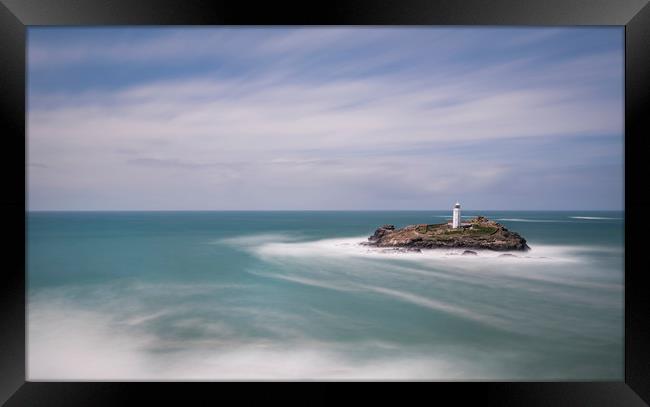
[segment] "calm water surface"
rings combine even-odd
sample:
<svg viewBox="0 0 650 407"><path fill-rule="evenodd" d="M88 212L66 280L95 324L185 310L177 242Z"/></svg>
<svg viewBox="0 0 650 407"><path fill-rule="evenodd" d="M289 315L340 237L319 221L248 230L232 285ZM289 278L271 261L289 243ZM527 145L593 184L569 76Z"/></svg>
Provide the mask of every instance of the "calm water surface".
<svg viewBox="0 0 650 407"><path fill-rule="evenodd" d="M450 250L391 254L358 246L381 224L439 223L450 217L450 211L361 212L28 212L28 377L32 380L81 379L119 380L336 378L363 379L484 380L623 380L623 212L479 212L525 237L533 250L517 257L499 257L499 253L483 252L472 258ZM480 214L465 210L464 217Z"/></svg>

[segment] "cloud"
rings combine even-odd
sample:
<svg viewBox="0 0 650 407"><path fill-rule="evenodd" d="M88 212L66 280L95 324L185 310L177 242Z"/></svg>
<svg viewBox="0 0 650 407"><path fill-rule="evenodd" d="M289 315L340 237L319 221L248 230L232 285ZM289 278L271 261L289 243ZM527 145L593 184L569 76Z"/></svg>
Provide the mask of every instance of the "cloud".
<svg viewBox="0 0 650 407"><path fill-rule="evenodd" d="M128 160L127 159L127 163L138 166L154 167L171 168L185 168L189 169L198 168L202 168L219 166L222 164L216 163L198 163L183 161L172 159L141 158L134 159Z"/></svg>
<svg viewBox="0 0 650 407"><path fill-rule="evenodd" d="M438 33L429 39L444 40L442 56L420 58L430 71L406 65L358 76L379 59L381 67L398 60L405 32L388 30L311 30L269 31L267 37L254 30L212 31L190 51L183 45L196 35L192 30L97 49L82 41L66 50L70 55L59 55L61 64L80 64L98 53L105 62L120 56L127 63L139 58L150 63L173 56L190 60L209 54L249 61L242 73L225 75L218 69L103 89L91 86L83 90L50 92L31 87L28 120L29 161L57 169L29 176L29 190L102 189L118 207L149 205L163 198L169 208L260 209L421 207L423 201L442 203L458 195L459 184L479 194L490 190L530 165L507 146L508 140L518 140L522 156L541 140L561 144L579 137L591 137L611 135L622 138L623 118L622 88L612 92L622 79L622 51L605 50L550 60L537 67L534 58L517 55L488 63L471 62L473 69L456 71L455 54L481 43L480 36L461 36L454 42L453 31ZM102 205L91 198L66 202L65 196L57 201L80 207ZM30 206L47 207L49 197L30 193ZM51 48L30 42L30 54L56 52ZM558 30L552 35L530 34L530 44L558 37ZM551 168L565 163L551 156L540 158ZM408 62L415 57L407 41L403 55ZM591 163L594 158L572 154L571 159ZM324 50L337 51L344 55L318 54ZM33 57L36 66L50 57ZM329 75L340 66L345 74ZM382 41L390 56L382 56ZM256 66L261 60L269 60L266 66ZM622 160L622 150L612 154ZM471 146L455 152L455 146ZM454 52L459 43L466 47Z"/></svg>

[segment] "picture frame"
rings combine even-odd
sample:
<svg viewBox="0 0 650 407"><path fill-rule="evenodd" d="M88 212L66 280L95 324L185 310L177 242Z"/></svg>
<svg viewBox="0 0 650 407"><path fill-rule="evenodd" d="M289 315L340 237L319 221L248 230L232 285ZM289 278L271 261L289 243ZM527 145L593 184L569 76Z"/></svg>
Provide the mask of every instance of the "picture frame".
<svg viewBox="0 0 650 407"><path fill-rule="evenodd" d="M184 401L189 392L205 400L219 399L224 383L180 383L30 382L25 380L25 311L26 231L22 213L26 207L26 169L20 161L25 158L26 130L25 112L26 74L26 31L28 26L51 25L298 25L531 25L537 26L604 25L625 26L625 377L621 382L432 382L415 394L442 401L443 395L452 397L454 404L475 401L490 405L563 406L587 405L592 406L641 406L650 403L650 302L648 298L643 253L642 226L638 221L650 206L643 196L644 155L650 150L647 136L650 59L650 7L647 0L591 1L583 0L535 2L531 0L509 1L418 1L386 3L368 2L340 2L305 3L298 7L267 3L253 6L244 3L189 1L147 1L0 0L0 102L4 140L7 144L2 162L5 193L1 201L4 212L6 262L0 287L0 401L9 406L118 405L150 402L153 394L168 401ZM374 396L393 393L403 403L403 396L385 385ZM265 390L257 395L266 399L280 388L271 389L265 383ZM323 400L334 395L319 394Z"/></svg>

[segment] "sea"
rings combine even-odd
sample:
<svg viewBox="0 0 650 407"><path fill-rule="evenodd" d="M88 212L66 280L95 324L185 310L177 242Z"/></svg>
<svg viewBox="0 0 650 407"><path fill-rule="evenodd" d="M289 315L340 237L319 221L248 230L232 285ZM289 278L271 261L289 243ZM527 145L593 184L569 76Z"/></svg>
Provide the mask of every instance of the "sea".
<svg viewBox="0 0 650 407"><path fill-rule="evenodd" d="M523 236L532 250L508 256L482 250L475 256L462 255L462 250L439 249L413 253L397 253L360 245L380 226L447 222L452 211L347 211L27 212L27 379L33 381L84 380L115 381L310 380L558 381L621 381L624 377L624 211L477 211L463 210L463 218L484 214Z"/></svg>

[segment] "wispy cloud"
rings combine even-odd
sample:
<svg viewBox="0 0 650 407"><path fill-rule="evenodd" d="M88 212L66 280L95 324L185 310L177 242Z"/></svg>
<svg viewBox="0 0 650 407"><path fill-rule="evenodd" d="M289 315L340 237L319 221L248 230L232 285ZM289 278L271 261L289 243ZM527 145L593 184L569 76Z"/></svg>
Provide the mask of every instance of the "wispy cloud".
<svg viewBox="0 0 650 407"><path fill-rule="evenodd" d="M542 59L562 45L569 30L529 30L516 37L502 31L359 29L337 29L160 31L159 35L130 36L134 41L114 41L103 36L69 45L51 44L35 34L30 36L30 76L47 79L49 63L83 68L92 73L95 64L145 64L155 71L157 63L176 67L174 60L211 61L201 70L177 68L133 82L130 78L106 88L101 81L81 78L66 88L55 89L34 85L29 87L29 160L58 169L29 176L31 208L49 207L53 200L69 207L144 207L194 209L406 208L446 207L462 185L465 196L485 197L473 206L505 204L496 191L530 167L540 169L528 179L531 205L539 194L552 194L552 184L540 191L536 180L548 169L580 163L600 175L597 159L581 152L604 135L622 143L623 113L622 86L622 49L584 42L583 52ZM548 206L570 205L582 196L606 195L596 184L581 184L569 173L562 183L575 187L577 192ZM102 189L102 201L74 193L75 199L51 198L62 187L81 190ZM488 46L490 37L512 40L498 45L501 53L469 58L466 51ZM573 154L528 158L533 150L547 145L565 145ZM610 161L622 163L622 150L600 152ZM540 47L536 55L529 55L526 44ZM622 201L613 198L605 206L617 207ZM516 140L516 152L508 140ZM610 29L612 38L621 33Z"/></svg>

